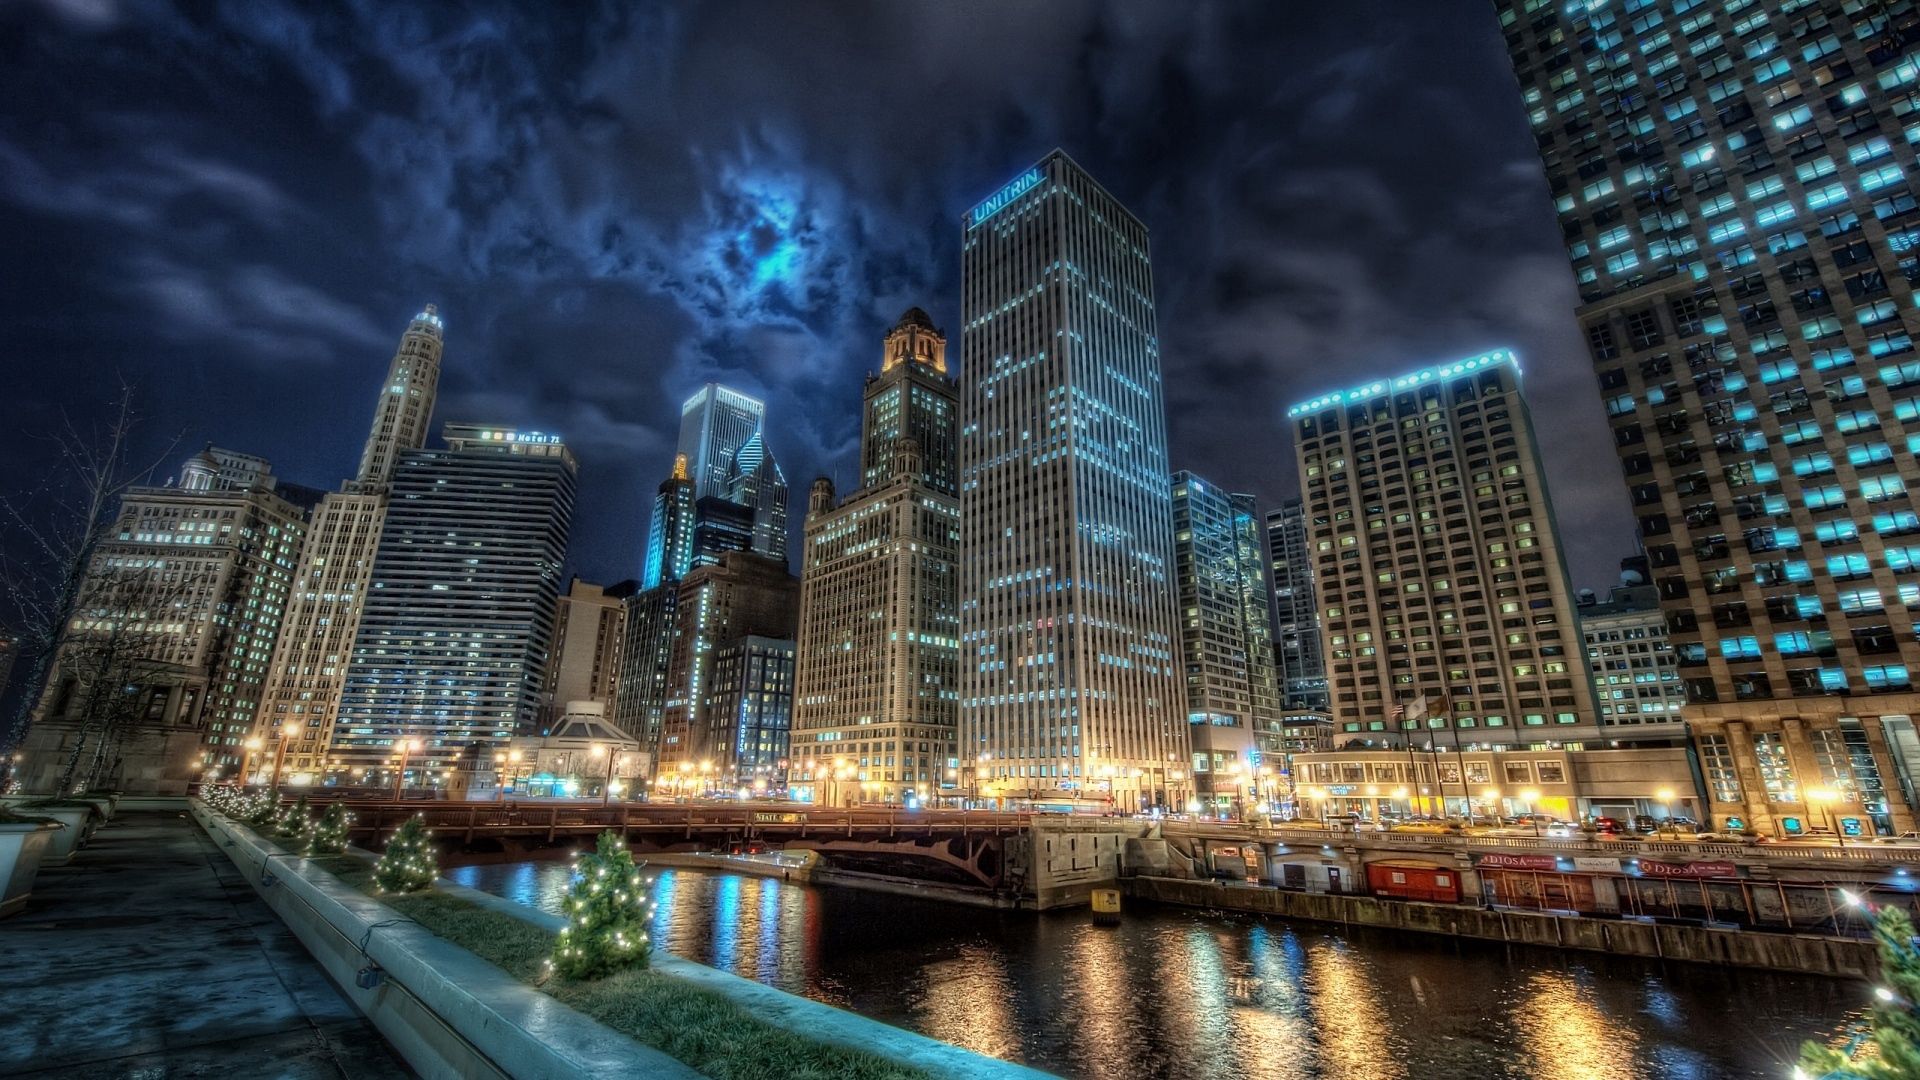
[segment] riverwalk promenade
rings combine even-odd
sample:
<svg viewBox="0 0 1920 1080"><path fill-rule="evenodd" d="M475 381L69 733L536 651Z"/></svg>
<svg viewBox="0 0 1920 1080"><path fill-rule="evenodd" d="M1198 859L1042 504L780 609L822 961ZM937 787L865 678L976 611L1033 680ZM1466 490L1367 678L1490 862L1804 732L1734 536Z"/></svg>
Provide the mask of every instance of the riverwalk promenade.
<svg viewBox="0 0 1920 1080"><path fill-rule="evenodd" d="M365 1080L412 1075L206 835L186 816L184 809L122 810L66 866L42 868L26 911L0 923L0 956L7 958L0 1010L0 1075L62 1077L268 1077Z"/></svg>

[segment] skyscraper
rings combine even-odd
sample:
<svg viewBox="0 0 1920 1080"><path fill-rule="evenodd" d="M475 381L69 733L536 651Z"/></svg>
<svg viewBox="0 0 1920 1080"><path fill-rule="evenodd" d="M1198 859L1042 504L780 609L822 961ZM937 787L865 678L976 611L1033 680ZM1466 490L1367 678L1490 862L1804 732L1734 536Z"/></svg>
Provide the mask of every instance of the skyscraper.
<svg viewBox="0 0 1920 1080"><path fill-rule="evenodd" d="M641 580L642 587L651 589L666 581L677 580L692 564L695 519L694 506L696 498L688 470L688 458L677 454L673 472L659 487L654 501Z"/></svg>
<svg viewBox="0 0 1920 1080"><path fill-rule="evenodd" d="M1263 761L1282 755L1281 699L1272 640L1266 572L1266 548L1251 496L1229 493L1184 470L1173 475L1174 540L1182 626L1182 651L1195 793L1222 810L1252 799Z"/></svg>
<svg viewBox="0 0 1920 1080"><path fill-rule="evenodd" d="M570 702L595 701L611 708L621 668L621 651L625 636L625 599L635 594L635 582L629 580L613 586L599 586L574 578L557 602L553 640L544 682L545 712L542 726L551 728L565 714Z"/></svg>
<svg viewBox="0 0 1920 1080"><path fill-rule="evenodd" d="M398 453L424 445L442 358L444 324L431 303L411 321L391 362L375 406L374 420L356 477L322 499L310 522L262 700L263 734L269 742L286 737L285 767L292 777L313 777L323 770L387 505L386 490Z"/></svg>
<svg viewBox="0 0 1920 1080"><path fill-rule="evenodd" d="M748 507L754 512L753 550L764 556L784 560L787 556L787 488L784 476L766 443L763 430L765 407L759 400L710 382L683 403L678 452L686 461L694 498L719 497Z"/></svg>
<svg viewBox="0 0 1920 1080"><path fill-rule="evenodd" d="M714 564L698 566L681 580L673 609L678 623L672 637L667 696L658 744L659 766L666 772L703 765L699 776L729 789L771 776L783 786L793 683L793 640L799 585L781 562L746 552L730 552Z"/></svg>
<svg viewBox="0 0 1920 1080"><path fill-rule="evenodd" d="M444 448L407 450L399 456L391 481L391 501L380 536L369 593L359 622L331 751L348 769L369 768L378 782L393 781L386 762L404 739L420 740L408 763L430 777L472 747L502 742L538 722L572 512L577 465L558 435L449 423L443 430Z"/></svg>
<svg viewBox="0 0 1920 1080"><path fill-rule="evenodd" d="M1271 571L1275 644L1285 709L1292 711L1328 709L1327 681L1313 573L1312 555L1307 541L1307 524L1301 498L1284 499L1280 508L1267 514L1268 559Z"/></svg>
<svg viewBox="0 0 1920 1080"><path fill-rule="evenodd" d="M1514 354L1502 350L1317 398L1291 407L1324 628L1336 747L1357 739L1392 745L1463 742L1496 745L1598 747L1597 710L1551 505Z"/></svg>
<svg viewBox="0 0 1920 1080"><path fill-rule="evenodd" d="M967 213L963 223L963 345L961 457L961 758L988 755L983 793L1013 798L1062 793L1112 799L1123 808L1165 801L1170 771L1184 771L1188 750L1178 646L1165 414L1146 227L1063 153L1056 150Z"/></svg>
<svg viewBox="0 0 1920 1080"><path fill-rule="evenodd" d="M816 480L806 524L800 602L799 658L793 726L793 786L814 802L848 804L863 796L898 803L930 798L961 783L956 746L958 706L958 502L954 489L958 391L945 372L945 339L919 308L912 308L886 337L880 373L867 379L861 453L865 485L835 505L831 482Z"/></svg>
<svg viewBox="0 0 1920 1080"><path fill-rule="evenodd" d="M1496 4L1579 288L1581 321L1688 695L1685 717L1700 750L1716 825L1772 831L1822 818L1808 791L1834 790L1833 817L1884 830L1911 830L1920 758L1914 673L1920 662L1913 615L1920 601L1920 512L1908 487L1920 442L1920 357L1912 344L1920 319L1909 294L1920 277L1920 206L1911 184L1914 63L1905 5L1552 5L1506 0Z"/></svg>
<svg viewBox="0 0 1920 1080"><path fill-rule="evenodd" d="M78 739L83 755L120 763L119 783L143 792L180 792L208 771L232 777L255 721L303 539L307 509L301 490L278 484L264 459L209 447L185 463L178 486L130 488L123 499L113 530L98 546L83 581L73 630L61 648L26 748L45 791L57 778L44 769L64 765L48 740Z"/></svg>

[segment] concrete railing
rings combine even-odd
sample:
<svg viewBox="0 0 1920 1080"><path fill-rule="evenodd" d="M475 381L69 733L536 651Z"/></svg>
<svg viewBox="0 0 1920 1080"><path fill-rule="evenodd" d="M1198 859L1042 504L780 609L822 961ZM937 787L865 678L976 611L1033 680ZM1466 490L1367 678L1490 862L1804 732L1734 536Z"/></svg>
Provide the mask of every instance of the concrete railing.
<svg viewBox="0 0 1920 1080"><path fill-rule="evenodd" d="M191 807L197 821L224 844L235 864L362 1010L418 1071L430 1076L597 1077L697 1078L694 1069L568 1008L476 956L428 932L301 859L274 850L248 828L226 820L196 801ZM724 997L766 1023L820 1043L861 1051L944 1078L960 1080L1049 1080L1050 1074L990 1057L657 951L651 960L654 969ZM564 927L564 919L441 878L435 889L554 932ZM355 973L370 961L387 970L381 991L355 990ZM379 999L392 986L421 1007L407 1012ZM261 885L261 864L269 862L276 884Z"/></svg>
<svg viewBox="0 0 1920 1080"><path fill-rule="evenodd" d="M305 859L288 856L241 825L225 820L195 801L190 812L346 995L415 1070L428 1077L576 1078L581 1076L691 1080L702 1075L687 1065L596 1022L332 878ZM357 974L370 966L380 970L378 985L362 986Z"/></svg>

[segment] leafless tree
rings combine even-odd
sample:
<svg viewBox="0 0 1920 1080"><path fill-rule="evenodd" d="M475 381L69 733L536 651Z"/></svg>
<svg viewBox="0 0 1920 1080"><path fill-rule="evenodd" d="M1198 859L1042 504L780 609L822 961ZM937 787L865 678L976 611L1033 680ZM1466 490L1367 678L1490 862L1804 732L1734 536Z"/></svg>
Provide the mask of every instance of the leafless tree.
<svg viewBox="0 0 1920 1080"><path fill-rule="evenodd" d="M89 425L78 424L63 412L58 429L42 437L53 446L55 463L24 490L0 497L0 602L0 627L16 640L18 650L28 662L13 718L0 735L0 751L18 746L43 695L55 659L69 633L95 551L116 520L118 503L128 488L148 481L160 463L173 454L173 443L145 465L132 462L134 434L139 424L136 389L123 382L99 420Z"/></svg>

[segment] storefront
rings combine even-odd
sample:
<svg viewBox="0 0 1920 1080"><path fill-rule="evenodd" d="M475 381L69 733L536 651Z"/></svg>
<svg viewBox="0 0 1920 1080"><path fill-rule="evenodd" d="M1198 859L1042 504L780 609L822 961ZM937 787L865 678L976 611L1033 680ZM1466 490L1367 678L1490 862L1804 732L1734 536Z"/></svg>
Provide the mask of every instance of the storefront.
<svg viewBox="0 0 1920 1080"><path fill-rule="evenodd" d="M1611 877L1622 871L1618 858L1570 858L1547 855L1523 855L1492 853L1475 856L1475 869L1480 875L1483 897L1489 905L1533 910L1589 914L1613 911L1616 903Z"/></svg>

